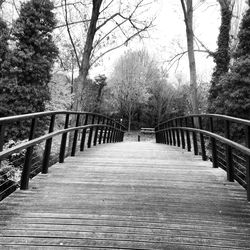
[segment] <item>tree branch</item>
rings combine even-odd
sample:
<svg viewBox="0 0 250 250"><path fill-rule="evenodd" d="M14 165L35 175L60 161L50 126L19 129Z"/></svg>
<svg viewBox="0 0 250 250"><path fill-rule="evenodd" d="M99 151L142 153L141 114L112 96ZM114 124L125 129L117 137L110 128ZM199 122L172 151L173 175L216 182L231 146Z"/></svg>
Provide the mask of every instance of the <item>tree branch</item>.
<svg viewBox="0 0 250 250"><path fill-rule="evenodd" d="M64 0L65 6L65 21L67 29L68 34L70 39L71 44L73 48L74 52L77 62L77 64L80 70L80 63L76 49L71 33L69 28L68 21L68 16L67 7L66 3L67 5L67 0Z"/></svg>

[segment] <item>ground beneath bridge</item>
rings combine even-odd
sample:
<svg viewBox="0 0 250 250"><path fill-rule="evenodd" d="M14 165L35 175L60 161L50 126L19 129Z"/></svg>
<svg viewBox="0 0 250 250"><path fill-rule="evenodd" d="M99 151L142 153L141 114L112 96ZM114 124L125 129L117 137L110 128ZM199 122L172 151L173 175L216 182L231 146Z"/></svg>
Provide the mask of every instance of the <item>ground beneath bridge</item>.
<svg viewBox="0 0 250 250"><path fill-rule="evenodd" d="M64 164L57 164L51 167L48 175L38 175L30 182L30 191L17 191L0 203L0 249L150 249L250 249L250 204L246 200L246 191L236 183L230 183L225 180L225 173L219 169L213 169L211 163L201 161L201 157L194 157L192 154L178 148L149 142L127 142L121 143L99 145L80 153L75 157L70 157L66 159Z"/></svg>

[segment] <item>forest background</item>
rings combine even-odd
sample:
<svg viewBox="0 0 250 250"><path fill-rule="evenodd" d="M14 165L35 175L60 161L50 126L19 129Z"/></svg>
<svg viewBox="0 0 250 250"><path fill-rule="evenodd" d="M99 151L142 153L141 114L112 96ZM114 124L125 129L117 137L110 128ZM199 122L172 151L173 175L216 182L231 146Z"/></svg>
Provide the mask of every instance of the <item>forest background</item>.
<svg viewBox="0 0 250 250"><path fill-rule="evenodd" d="M125 123L129 130L144 127L153 127L166 119L191 113L202 113L209 112L227 114L249 119L248 71L240 70L248 67L248 49L241 51L249 33L248 12L248 0L180 0L176 1L150 0L123 1L113 0L80 1L74 0L32 0L28 1L1 0L1 58L0 117L4 116L58 109L89 111L106 114ZM239 82L239 77L245 81Z"/></svg>

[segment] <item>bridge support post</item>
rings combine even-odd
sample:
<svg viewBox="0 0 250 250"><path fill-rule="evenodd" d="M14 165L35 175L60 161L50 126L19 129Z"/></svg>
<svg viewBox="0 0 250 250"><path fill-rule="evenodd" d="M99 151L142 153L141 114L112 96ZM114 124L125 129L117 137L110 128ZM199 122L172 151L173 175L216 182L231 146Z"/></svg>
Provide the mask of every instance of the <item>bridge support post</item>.
<svg viewBox="0 0 250 250"><path fill-rule="evenodd" d="M67 132L65 133L63 133L62 136L60 148L59 161L59 163L63 163L64 162L65 154L66 145L67 139ZM64 129L67 129L68 128L69 120L69 114L66 114L65 122L64 127Z"/></svg>
<svg viewBox="0 0 250 250"><path fill-rule="evenodd" d="M72 142L71 156L75 156L76 149L78 136L78 130L76 130L74 131L73 144ZM78 127L79 125L80 118L80 114L77 114L76 123L76 125L74 126Z"/></svg>
<svg viewBox="0 0 250 250"><path fill-rule="evenodd" d="M20 189L22 190L26 190L28 189L29 181L31 166L31 161L33 150L33 146L29 146L31 147L28 147L25 155L25 159L22 173L20 185ZM36 122L37 122L36 118L33 118L31 123L31 127L29 136L29 140L31 140L33 139L35 134Z"/></svg>
<svg viewBox="0 0 250 250"><path fill-rule="evenodd" d="M5 127L5 126L1 124L0 127L0 153L3 149L4 141ZM1 166L1 160L0 162L0 168Z"/></svg>
<svg viewBox="0 0 250 250"><path fill-rule="evenodd" d="M92 137L93 133L93 127L90 127L88 139L88 146L87 144L88 148L91 148ZM94 124L95 119L95 115L92 115L92 119L91 124Z"/></svg>
<svg viewBox="0 0 250 250"><path fill-rule="evenodd" d="M204 136L201 132L200 135L200 140L201 148L202 156L202 160L205 161L206 159L206 154L205 143ZM202 119L199 115L198 119L199 123L199 129L203 130L201 129L203 129L202 123Z"/></svg>
<svg viewBox="0 0 250 250"><path fill-rule="evenodd" d="M226 145L226 156L227 172L227 177L228 181L233 182L234 180L234 172L232 162L232 147L228 145ZM227 120L225 120L225 137L228 139L230 139L230 122Z"/></svg>
<svg viewBox="0 0 250 250"><path fill-rule="evenodd" d="M80 151L83 151L84 149L86 137L86 129L83 129L82 134L80 145ZM84 124L85 125L89 124L88 123L88 114L86 114Z"/></svg>
<svg viewBox="0 0 250 250"><path fill-rule="evenodd" d="M187 145L187 149L190 153L191 150L191 147L190 134L188 130L186 131ZM188 119L186 116L185 121L185 126L188 127Z"/></svg>
<svg viewBox="0 0 250 250"><path fill-rule="evenodd" d="M43 157L42 170L42 174L46 174L48 173L49 161L51 150L52 142L52 138L51 138L47 140L46 139L46 143ZM52 133L54 130L55 119L55 115L52 115L51 118L49 130L49 133Z"/></svg>
<svg viewBox="0 0 250 250"><path fill-rule="evenodd" d="M181 132L181 139L182 149L186 149L184 148L186 147L185 142L184 132L181 128L180 134ZM180 127L183 127L182 117L181 119L180 117Z"/></svg>
<svg viewBox="0 0 250 250"><path fill-rule="evenodd" d="M212 158L213 168L218 168L217 155L217 147L215 138L211 137L211 141L212 153ZM214 132L213 119L211 116L209 120L210 126L210 130L213 134Z"/></svg>
<svg viewBox="0 0 250 250"><path fill-rule="evenodd" d="M196 132L194 132L192 133L193 141L194 155L198 155L198 150L197 139ZM195 128L194 117L190 118L193 120L191 120L192 122L192 127Z"/></svg>
<svg viewBox="0 0 250 250"><path fill-rule="evenodd" d="M247 199L250 203L250 156L247 155L246 158L246 175L247 191ZM246 138L247 142L246 144L249 149L250 147L250 126L246 126Z"/></svg>

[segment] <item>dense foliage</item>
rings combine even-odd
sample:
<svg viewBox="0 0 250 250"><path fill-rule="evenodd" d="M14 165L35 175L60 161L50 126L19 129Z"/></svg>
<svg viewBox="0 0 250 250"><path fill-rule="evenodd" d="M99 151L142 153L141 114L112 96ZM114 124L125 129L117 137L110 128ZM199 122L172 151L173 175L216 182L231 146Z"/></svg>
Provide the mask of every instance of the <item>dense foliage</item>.
<svg viewBox="0 0 250 250"><path fill-rule="evenodd" d="M53 3L49 0L39 1L41 0L31 0L22 5L19 17L16 21L13 28L12 36L15 46L9 57L11 58L7 75L1 79L0 86L1 97L0 104L0 117L5 116L27 113L44 111L46 102L50 99L48 84L51 78L51 70L58 51L52 39L52 32L56 24L56 21L53 12ZM25 125L22 129L27 130Z"/></svg>
<svg viewBox="0 0 250 250"><path fill-rule="evenodd" d="M4 77L5 71L6 66L7 68L6 61L7 63L8 49L9 31L7 27L7 25L0 17L0 77L1 79Z"/></svg>
<svg viewBox="0 0 250 250"><path fill-rule="evenodd" d="M224 74L228 72L230 60L229 41L230 43L230 32L232 15L232 11L229 5L227 5L223 8L222 6L221 13L221 24L217 43L218 47L217 51L213 54L215 65L216 65L213 74L212 73L211 86L209 92L209 96L208 100L209 104L208 110L211 114L212 113L216 112L216 109L213 102L214 102L220 93L221 91L220 85L218 83L220 79Z"/></svg>
<svg viewBox="0 0 250 250"><path fill-rule="evenodd" d="M221 113L238 117L243 118L249 119L250 115L250 8L244 16L242 20L240 31L238 35L239 43L233 58L234 62L229 72L223 77L221 79L218 84L220 89L221 89L220 94L214 103L215 108L217 113Z"/></svg>

